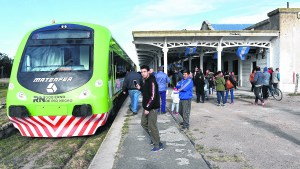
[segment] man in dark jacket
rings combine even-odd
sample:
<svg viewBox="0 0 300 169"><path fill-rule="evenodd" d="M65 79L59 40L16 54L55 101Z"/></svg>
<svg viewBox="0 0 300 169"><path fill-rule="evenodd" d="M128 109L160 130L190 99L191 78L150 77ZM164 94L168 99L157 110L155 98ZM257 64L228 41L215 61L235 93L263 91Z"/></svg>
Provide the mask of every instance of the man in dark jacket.
<svg viewBox="0 0 300 169"><path fill-rule="evenodd" d="M137 114L138 106L138 101L140 93L140 91L136 88L136 84L140 84L142 79L141 75L134 70L134 67L130 68L129 67L127 71L129 71L126 75L124 81L122 89L123 89L123 93L126 94L126 90L128 91L130 98L131 102L131 106L130 108L134 115Z"/></svg>
<svg viewBox="0 0 300 169"><path fill-rule="evenodd" d="M172 80L171 78L172 82L173 87L176 87L177 84L183 77L180 71L177 70L177 68L174 69L174 74L172 76Z"/></svg>
<svg viewBox="0 0 300 169"><path fill-rule="evenodd" d="M200 70L200 72L198 68L195 68L195 72L193 77L194 83L196 89L197 103L199 103L200 101L200 95L201 97L201 101L203 104L204 102L205 95L204 92L204 86L205 84L204 79L205 81L204 77L204 73L203 75L201 68Z"/></svg>
<svg viewBox="0 0 300 169"><path fill-rule="evenodd" d="M264 75L261 71L259 66L256 67L256 72L254 77L254 81L253 82L255 83L254 92L255 96L255 100L254 104L256 105L258 104L258 100L260 100L262 105L264 106L265 104L264 100L262 99L260 94L264 81Z"/></svg>
<svg viewBox="0 0 300 169"><path fill-rule="evenodd" d="M157 110L160 106L160 98L158 90L158 85L154 76L150 74L149 69L150 71L149 66L145 65L141 66L141 74L144 80L144 82L141 86L137 84L137 88L141 90L143 98L142 103L143 109L144 107L144 111L142 114L141 124L142 126L149 135L151 139L151 141L154 145L154 148L150 151L156 152L164 149L163 145L160 141L159 130L158 132L157 123Z"/></svg>

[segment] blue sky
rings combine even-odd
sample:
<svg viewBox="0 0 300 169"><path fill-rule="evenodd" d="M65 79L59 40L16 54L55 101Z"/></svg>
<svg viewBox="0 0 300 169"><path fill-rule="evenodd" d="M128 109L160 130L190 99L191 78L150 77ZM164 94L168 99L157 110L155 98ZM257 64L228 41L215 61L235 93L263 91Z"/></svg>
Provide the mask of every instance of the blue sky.
<svg viewBox="0 0 300 169"><path fill-rule="evenodd" d="M114 37L133 60L137 62L135 49L133 44L132 31L149 30L182 30L180 29L195 30L200 29L202 22L207 20L211 23L242 23L253 24L261 21L267 18L267 13L278 8L285 8L287 0L192 0L99 0L0 0L0 5L1 9L0 14L1 27L0 36L0 52L8 54L12 58L13 58L20 42L25 34L32 29L50 24L53 19L58 23L61 22L86 22L98 24L108 27L111 30ZM299 0L289 0L290 8L300 8L300 4Z"/></svg>

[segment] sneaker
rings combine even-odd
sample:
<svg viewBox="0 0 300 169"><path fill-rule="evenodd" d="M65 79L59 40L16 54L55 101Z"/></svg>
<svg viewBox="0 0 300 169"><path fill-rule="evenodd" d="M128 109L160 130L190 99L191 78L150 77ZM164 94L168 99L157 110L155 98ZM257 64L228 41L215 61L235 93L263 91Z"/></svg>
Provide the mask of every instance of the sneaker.
<svg viewBox="0 0 300 169"><path fill-rule="evenodd" d="M153 152L157 152L165 149L164 148L164 147L162 143L159 143L159 147L154 147L150 150Z"/></svg>
<svg viewBox="0 0 300 169"><path fill-rule="evenodd" d="M152 152L156 152L160 151L160 148L158 147L159 148L155 147L151 149Z"/></svg>
<svg viewBox="0 0 300 169"><path fill-rule="evenodd" d="M217 104L217 106L220 106L222 104Z"/></svg>
<svg viewBox="0 0 300 169"><path fill-rule="evenodd" d="M262 106L266 105L265 104L265 102L262 102Z"/></svg>
<svg viewBox="0 0 300 169"><path fill-rule="evenodd" d="M164 146L160 141L159 146L160 150L164 150Z"/></svg>
<svg viewBox="0 0 300 169"><path fill-rule="evenodd" d="M258 103L256 102L254 102L254 105L258 105Z"/></svg>
<svg viewBox="0 0 300 169"><path fill-rule="evenodd" d="M154 144L151 139L150 145L154 145Z"/></svg>
<svg viewBox="0 0 300 169"><path fill-rule="evenodd" d="M225 104L221 104L221 106L225 106Z"/></svg>
<svg viewBox="0 0 300 169"><path fill-rule="evenodd" d="M185 132L189 129L184 127L183 127L182 126L181 131Z"/></svg>

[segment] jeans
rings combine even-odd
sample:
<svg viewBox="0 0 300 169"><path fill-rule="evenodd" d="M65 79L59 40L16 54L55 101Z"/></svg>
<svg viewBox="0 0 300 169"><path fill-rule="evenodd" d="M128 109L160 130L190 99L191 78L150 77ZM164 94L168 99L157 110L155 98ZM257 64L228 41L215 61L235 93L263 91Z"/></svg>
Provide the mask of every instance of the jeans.
<svg viewBox="0 0 300 169"><path fill-rule="evenodd" d="M167 112L165 111L166 103L166 91L159 91L160 96L161 100L161 105L160 109L162 113L163 113Z"/></svg>
<svg viewBox="0 0 300 169"><path fill-rule="evenodd" d="M217 100L219 105L220 103L221 98L222 99L222 103L225 104L226 103L224 97L224 91L217 91Z"/></svg>
<svg viewBox="0 0 300 169"><path fill-rule="evenodd" d="M264 102L262 98L261 99L260 91L261 93L262 86L255 86L254 90L255 98L255 103L257 103L259 99L262 103Z"/></svg>
<svg viewBox="0 0 300 169"><path fill-rule="evenodd" d="M263 99L268 99L269 95L268 94L269 85L263 85L262 87Z"/></svg>
<svg viewBox="0 0 300 169"><path fill-rule="evenodd" d="M231 89L226 90L225 101L227 104L228 94L230 90L231 102L232 104L234 101L234 89L233 88Z"/></svg>
<svg viewBox="0 0 300 169"><path fill-rule="evenodd" d="M206 99L208 100L209 98L209 90L206 90L204 91Z"/></svg>
<svg viewBox="0 0 300 169"><path fill-rule="evenodd" d="M179 111L179 103L174 103L173 101L171 108L172 113L173 112L175 108L176 110L177 111L174 111L178 113Z"/></svg>
<svg viewBox="0 0 300 169"><path fill-rule="evenodd" d="M131 109L133 113L137 113L138 105L138 103L140 92L139 90L128 90L131 102Z"/></svg>
<svg viewBox="0 0 300 169"><path fill-rule="evenodd" d="M180 100L179 105L179 114L182 116L183 120L183 128L185 128L189 129L189 120L190 116L191 104L191 100Z"/></svg>

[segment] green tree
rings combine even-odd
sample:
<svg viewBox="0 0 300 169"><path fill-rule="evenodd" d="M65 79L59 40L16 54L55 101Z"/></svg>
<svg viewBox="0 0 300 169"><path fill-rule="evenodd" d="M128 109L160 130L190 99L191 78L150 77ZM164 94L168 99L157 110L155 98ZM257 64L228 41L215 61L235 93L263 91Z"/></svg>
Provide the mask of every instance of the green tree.
<svg viewBox="0 0 300 169"><path fill-rule="evenodd" d="M9 77L10 77L12 66L12 59L8 57L8 55L4 53L1 53L0 51L0 78Z"/></svg>

